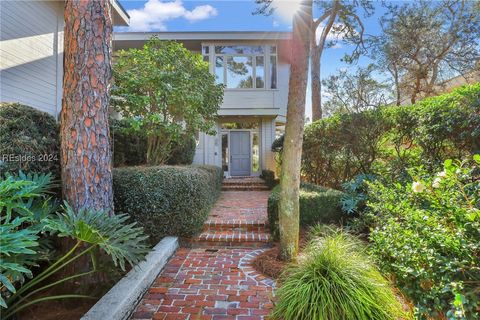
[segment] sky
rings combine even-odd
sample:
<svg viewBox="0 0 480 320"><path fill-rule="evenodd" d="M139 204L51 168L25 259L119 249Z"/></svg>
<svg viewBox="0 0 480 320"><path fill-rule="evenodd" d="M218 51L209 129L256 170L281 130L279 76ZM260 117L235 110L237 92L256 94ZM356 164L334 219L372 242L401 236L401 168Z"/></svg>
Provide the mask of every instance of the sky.
<svg viewBox="0 0 480 320"><path fill-rule="evenodd" d="M292 15L298 2L289 0L274 0L273 3L276 9L273 15L267 16L253 14L258 5L252 0L183 1L179 0L159 0L137 1L120 0L121 4L130 15L130 27L116 28L117 32L126 31L292 31ZM353 48L345 44L339 43L337 45L324 51L322 58L321 76L323 79L341 70L355 68L341 61L343 56L351 52ZM384 9L379 2L375 2L375 13L370 17L363 19L366 34L379 34L379 17L384 13ZM307 89L307 117L311 117L311 108L310 91ZM370 61L366 58L362 58L357 65L366 66ZM314 17L319 14L314 12ZM358 12L362 16L363 12Z"/></svg>

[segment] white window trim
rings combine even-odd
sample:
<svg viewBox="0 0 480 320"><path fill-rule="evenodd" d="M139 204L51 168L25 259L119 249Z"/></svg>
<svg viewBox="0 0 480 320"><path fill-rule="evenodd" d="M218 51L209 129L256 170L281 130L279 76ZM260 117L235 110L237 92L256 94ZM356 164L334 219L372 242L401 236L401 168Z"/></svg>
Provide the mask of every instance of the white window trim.
<svg viewBox="0 0 480 320"><path fill-rule="evenodd" d="M207 54L203 54L203 47L209 47L209 51L208 56L209 56L210 72L215 75L216 61L216 56L223 56L223 83L225 86L225 91L254 91L258 92L265 91L278 91L278 72L279 68L278 49L278 44L274 42L264 43L260 44L252 42L244 43L233 43L220 42L216 43L201 43L202 49L201 51L204 56ZM252 80L253 88L227 88L227 69L226 65L227 61L226 56L244 56L253 57L252 65L253 69L252 76ZM264 46L264 54L215 54L215 46L236 46L234 45L243 46ZM256 88L256 56L264 56L264 88ZM276 63L277 65L275 78L277 79L277 88L271 88L270 67L271 69L270 58L272 56L276 56ZM270 46L275 46L276 48L275 53L270 53Z"/></svg>

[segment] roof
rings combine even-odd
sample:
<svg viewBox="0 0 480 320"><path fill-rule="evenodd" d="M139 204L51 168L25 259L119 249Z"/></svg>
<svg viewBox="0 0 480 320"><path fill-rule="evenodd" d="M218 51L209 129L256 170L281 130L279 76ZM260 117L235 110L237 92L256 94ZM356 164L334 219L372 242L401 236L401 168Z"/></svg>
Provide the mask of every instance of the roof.
<svg viewBox="0 0 480 320"><path fill-rule="evenodd" d="M194 32L115 32L113 36L114 46L114 50L126 49L134 47L139 48L143 46L145 42L149 40L152 36L156 36L162 40L172 40L182 42L186 48L193 50L199 50L202 42L215 41L246 41L251 42L276 41L289 41L292 36L292 32L276 32L254 31L196 31Z"/></svg>
<svg viewBox="0 0 480 320"><path fill-rule="evenodd" d="M128 26L129 24L130 17L118 0L110 0L111 5L112 9L112 14L113 22L115 26Z"/></svg>

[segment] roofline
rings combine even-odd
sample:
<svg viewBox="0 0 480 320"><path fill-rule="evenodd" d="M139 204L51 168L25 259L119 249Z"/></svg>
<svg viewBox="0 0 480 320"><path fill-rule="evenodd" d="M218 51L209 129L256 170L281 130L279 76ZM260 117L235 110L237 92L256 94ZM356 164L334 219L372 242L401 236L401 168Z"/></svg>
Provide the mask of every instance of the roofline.
<svg viewBox="0 0 480 320"><path fill-rule="evenodd" d="M111 6L112 8L121 20L122 21L116 21L115 25L122 26L128 26L130 22L130 16L118 0L110 0Z"/></svg>
<svg viewBox="0 0 480 320"><path fill-rule="evenodd" d="M290 40L292 37L292 32L282 32L260 31L194 31L190 32L114 32L114 41L147 40L153 36L157 36L163 40Z"/></svg>

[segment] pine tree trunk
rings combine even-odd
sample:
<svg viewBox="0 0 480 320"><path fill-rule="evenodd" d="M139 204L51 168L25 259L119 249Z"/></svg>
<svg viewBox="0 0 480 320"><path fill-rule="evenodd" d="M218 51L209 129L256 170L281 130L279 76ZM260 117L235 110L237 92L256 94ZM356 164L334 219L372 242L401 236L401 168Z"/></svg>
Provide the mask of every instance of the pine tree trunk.
<svg viewBox="0 0 480 320"><path fill-rule="evenodd" d="M321 49L316 45L312 47L311 58L311 84L312 106L312 121L314 121L322 119L323 115L321 101L321 75L320 77L321 71Z"/></svg>
<svg viewBox="0 0 480 320"><path fill-rule="evenodd" d="M293 22L293 34L291 56L291 68L287 109L287 120L285 130L285 137L283 150L280 189L279 213L280 247L279 258L285 261L291 261L295 259L298 251L299 229L299 205L300 171L304 126L305 104L310 44L310 36L312 27L312 0L305 0L301 2L299 11L295 16Z"/></svg>
<svg viewBox="0 0 480 320"><path fill-rule="evenodd" d="M67 0L65 4L63 96L60 127L61 135L61 148L62 190L64 199L76 210L83 208L90 208L113 213L112 170L112 159L108 119L109 97L109 91L111 80L111 48L112 24L109 0Z"/></svg>

